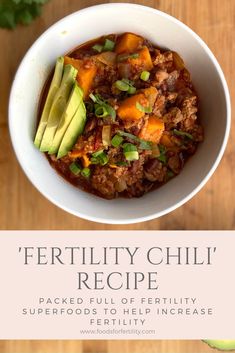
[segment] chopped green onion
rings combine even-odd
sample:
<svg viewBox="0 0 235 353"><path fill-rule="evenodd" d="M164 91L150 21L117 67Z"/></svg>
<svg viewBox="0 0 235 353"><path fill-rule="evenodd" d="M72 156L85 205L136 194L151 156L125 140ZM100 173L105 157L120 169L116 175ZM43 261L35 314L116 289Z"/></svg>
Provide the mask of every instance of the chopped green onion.
<svg viewBox="0 0 235 353"><path fill-rule="evenodd" d="M118 62L121 62L126 60L130 58L131 59L135 59L139 57L139 54L138 53L134 53L132 54L127 54L119 55L118 58Z"/></svg>
<svg viewBox="0 0 235 353"><path fill-rule="evenodd" d="M135 83L134 82L126 78L122 78L122 81L129 85L130 86L131 86Z"/></svg>
<svg viewBox="0 0 235 353"><path fill-rule="evenodd" d="M148 81L148 80L150 76L150 72L146 71L142 71L140 77L140 79L144 81Z"/></svg>
<svg viewBox="0 0 235 353"><path fill-rule="evenodd" d="M127 151L129 152L124 152L124 153L126 160L131 161L137 160L139 159L139 155L138 151Z"/></svg>
<svg viewBox="0 0 235 353"><path fill-rule="evenodd" d="M81 175L85 177L85 178L89 178L91 173L90 169L86 167L87 168L83 168L81 172Z"/></svg>
<svg viewBox="0 0 235 353"><path fill-rule="evenodd" d="M121 136L123 136L137 141L138 139L138 137L134 135L121 130L118 130L117 133Z"/></svg>
<svg viewBox="0 0 235 353"><path fill-rule="evenodd" d="M136 104L136 108L140 111L146 113L151 113L152 111L152 107L148 106L150 107L145 107L138 102Z"/></svg>
<svg viewBox="0 0 235 353"><path fill-rule="evenodd" d="M130 94L134 94L136 92L136 88L133 86L133 82L127 79L123 78L122 80L117 80L115 83L116 88L117 88L121 91L125 91Z"/></svg>
<svg viewBox="0 0 235 353"><path fill-rule="evenodd" d="M150 150L152 146L152 142L143 140L144 139L141 139L134 135L121 130L118 130L117 133L121 136L126 137L140 143L139 148L142 149Z"/></svg>
<svg viewBox="0 0 235 353"><path fill-rule="evenodd" d="M127 92L130 94L134 94L136 92L136 88L133 86L129 86L129 88Z"/></svg>
<svg viewBox="0 0 235 353"><path fill-rule="evenodd" d="M122 80L117 80L115 83L116 88L117 88L121 91L128 91L130 87L129 85Z"/></svg>
<svg viewBox="0 0 235 353"><path fill-rule="evenodd" d="M129 166L128 162L120 161L119 161L115 163L117 164L115 165L120 166Z"/></svg>
<svg viewBox="0 0 235 353"><path fill-rule="evenodd" d="M97 157L104 152L102 151L104 150L100 150L98 151L93 153L92 156L96 158Z"/></svg>
<svg viewBox="0 0 235 353"><path fill-rule="evenodd" d="M192 140L193 140L193 136L189 133L182 131L174 129L173 132L175 135L180 136L186 137Z"/></svg>
<svg viewBox="0 0 235 353"><path fill-rule="evenodd" d="M145 150L151 150L152 148L152 143L149 141L141 140L140 143L139 148Z"/></svg>
<svg viewBox="0 0 235 353"><path fill-rule="evenodd" d="M107 155L102 151L104 150L99 150L101 151L98 151L92 154L91 163L95 164L99 164L103 165L107 164L108 160L109 160Z"/></svg>
<svg viewBox="0 0 235 353"><path fill-rule="evenodd" d="M133 144L129 143L124 143L122 147L123 147L124 154L126 152L137 151L137 147Z"/></svg>
<svg viewBox="0 0 235 353"><path fill-rule="evenodd" d="M77 175L81 172L82 168L81 169L80 165L75 162L74 162L70 164L69 168L71 172L75 175Z"/></svg>
<svg viewBox="0 0 235 353"><path fill-rule="evenodd" d="M91 93L90 93L89 97L91 98L93 102L97 102L97 99L95 95Z"/></svg>
<svg viewBox="0 0 235 353"><path fill-rule="evenodd" d="M100 53L101 53L103 49L103 46L101 44L97 44L95 45L91 48Z"/></svg>
<svg viewBox="0 0 235 353"><path fill-rule="evenodd" d="M122 143L123 139L121 136L117 135L116 135L112 138L111 142L112 146L117 147Z"/></svg>
<svg viewBox="0 0 235 353"><path fill-rule="evenodd" d="M123 147L124 155L126 159L126 160L131 161L140 159L139 158L139 154L137 150L137 147L134 145L130 143L127 143L123 144Z"/></svg>
<svg viewBox="0 0 235 353"><path fill-rule="evenodd" d="M166 150L164 146L162 145L158 145L160 153L160 154L157 158L158 160L164 164L166 164L167 160L166 154Z"/></svg>
<svg viewBox="0 0 235 353"><path fill-rule="evenodd" d="M96 109L96 113L95 111L97 117L104 117L110 115L113 120L115 120L116 116L116 112L114 108L103 100L101 96L97 94L95 95L91 93L89 96L92 100L92 101L96 103L95 107ZM103 108L99 109L98 108L98 107L99 106ZM97 112L97 109L99 110Z"/></svg>
<svg viewBox="0 0 235 353"><path fill-rule="evenodd" d="M113 121L114 119L115 121L116 116L116 112L114 108L111 106L107 104L106 103L105 107L108 113L108 115L110 115Z"/></svg>
<svg viewBox="0 0 235 353"><path fill-rule="evenodd" d="M107 39L105 39L105 42L103 47L103 51L112 51L114 48L115 44L116 43L111 40Z"/></svg>
<svg viewBox="0 0 235 353"><path fill-rule="evenodd" d="M103 104L102 106L98 104L95 104L95 113L96 117L101 118L105 117L105 116L109 115L109 114L105 106Z"/></svg>
<svg viewBox="0 0 235 353"><path fill-rule="evenodd" d="M109 160L108 156L103 152L103 154L99 156L100 164L103 165L107 164Z"/></svg>

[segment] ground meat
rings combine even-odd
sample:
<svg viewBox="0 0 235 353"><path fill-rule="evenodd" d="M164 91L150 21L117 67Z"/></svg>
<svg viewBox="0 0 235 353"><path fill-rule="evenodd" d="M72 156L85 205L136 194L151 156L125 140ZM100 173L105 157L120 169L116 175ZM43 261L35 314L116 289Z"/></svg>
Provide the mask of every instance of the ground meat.
<svg viewBox="0 0 235 353"><path fill-rule="evenodd" d="M164 166L161 162L156 159L151 158L144 166L144 175L146 179L152 182L163 182L165 178L167 170L166 166Z"/></svg>
<svg viewBox="0 0 235 353"><path fill-rule="evenodd" d="M176 98L177 100L178 93L176 92L169 92L168 94L167 92L166 99L167 103L171 103L171 104L175 103Z"/></svg>
<svg viewBox="0 0 235 353"><path fill-rule="evenodd" d="M169 157L168 161L168 165L171 170L176 174L178 174L180 171L182 167L182 162L178 154L174 154L174 155Z"/></svg>
<svg viewBox="0 0 235 353"><path fill-rule="evenodd" d="M83 68L89 70L95 64L96 72L85 98L85 103L87 110L87 118L84 131L68 154L60 159L53 155L47 155L52 166L64 177L74 185L104 198L111 199L119 196L132 197L138 197L168 181L174 175L179 174L185 162L195 151L199 142L203 141L203 129L198 119L198 99L192 84L189 72L184 66L184 62L177 53L157 48L151 43L144 39L134 51L129 51L118 54L114 51L99 53L93 48L94 44L104 44L106 36L84 45L68 55L73 58L81 60ZM125 144L137 152L131 160L126 156ZM139 54L145 45L149 50L147 57L142 58ZM125 79L126 86L123 90L118 88L116 81ZM119 113L124 99L130 99L124 107L125 113L124 117ZM104 116L98 118L96 109L100 106L104 108ZM115 135L121 136L121 143L116 145L111 142ZM150 75L146 80L141 77L141 71L149 71ZM74 174L70 163L77 163L79 170ZM107 37L114 41L119 40L119 35L111 35ZM108 132L103 142L102 131ZM88 174L83 173L83 168L89 168ZM103 130L104 125L108 126L107 131ZM90 93L100 96L93 98ZM105 157L99 160L98 155ZM130 102L132 96L136 97Z"/></svg>
<svg viewBox="0 0 235 353"><path fill-rule="evenodd" d="M162 70L157 70L155 74L156 84L157 87L159 87L165 79L166 80L169 76L169 75L166 71Z"/></svg>
<svg viewBox="0 0 235 353"><path fill-rule="evenodd" d="M144 124L146 119L147 119L147 116L143 117L145 118L140 119L137 121L132 121L130 120L124 121L124 128L129 132L135 135L139 135L138 134L142 128Z"/></svg>
<svg viewBox="0 0 235 353"><path fill-rule="evenodd" d="M132 165L131 166L128 170L127 178L126 179L127 185L129 185L129 186L143 179L143 167L145 160L146 155L144 153L140 155L139 160L133 161Z"/></svg>
<svg viewBox="0 0 235 353"><path fill-rule="evenodd" d="M107 166L101 166L97 165L91 178L91 184L94 189L100 194L106 197L107 198L114 198L117 192L115 185L126 172L126 168L119 167L117 168L111 168Z"/></svg>
<svg viewBox="0 0 235 353"><path fill-rule="evenodd" d="M166 81L167 86L168 90L168 91L172 92L175 91L175 88L177 80L179 77L179 71L175 70L171 72L168 77Z"/></svg>
<svg viewBox="0 0 235 353"><path fill-rule="evenodd" d="M178 123L180 123L183 119L183 115L180 109L176 107L172 108L171 108L168 113L164 115L163 119L166 125L167 129L169 129L176 128Z"/></svg>
<svg viewBox="0 0 235 353"><path fill-rule="evenodd" d="M163 53L159 50L157 49L155 49L153 63L155 65L163 64L167 62L171 62L173 61L173 57L172 52L168 51Z"/></svg>
<svg viewBox="0 0 235 353"><path fill-rule="evenodd" d="M86 124L84 132L85 132L85 134L93 130L97 125L97 119L94 117L93 117L89 119Z"/></svg>
<svg viewBox="0 0 235 353"><path fill-rule="evenodd" d="M162 117L163 114L165 109L165 105L166 99L164 95L159 95L156 100L153 108L153 113L154 113L156 117Z"/></svg>
<svg viewBox="0 0 235 353"><path fill-rule="evenodd" d="M195 122L197 118L195 114L194 114L190 116L185 116L180 125L180 129L184 131L191 131L193 128L195 124Z"/></svg>
<svg viewBox="0 0 235 353"><path fill-rule="evenodd" d="M202 126L197 124L194 124L192 132L191 131L194 141L198 142L202 142L204 138L204 132Z"/></svg>
<svg viewBox="0 0 235 353"><path fill-rule="evenodd" d="M197 98L194 94L194 96L188 97L185 98L182 103L182 113L186 118L197 112L197 110L198 110L196 105L197 101Z"/></svg>

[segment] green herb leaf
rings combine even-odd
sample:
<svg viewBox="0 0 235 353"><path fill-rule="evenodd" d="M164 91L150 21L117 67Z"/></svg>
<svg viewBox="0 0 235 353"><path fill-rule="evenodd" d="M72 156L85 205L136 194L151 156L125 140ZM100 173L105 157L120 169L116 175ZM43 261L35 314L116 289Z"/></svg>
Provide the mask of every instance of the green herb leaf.
<svg viewBox="0 0 235 353"><path fill-rule="evenodd" d="M27 25L31 23L35 17L41 14L41 7L49 0L1 0L0 5L0 27L11 29L15 28L18 23Z"/></svg>

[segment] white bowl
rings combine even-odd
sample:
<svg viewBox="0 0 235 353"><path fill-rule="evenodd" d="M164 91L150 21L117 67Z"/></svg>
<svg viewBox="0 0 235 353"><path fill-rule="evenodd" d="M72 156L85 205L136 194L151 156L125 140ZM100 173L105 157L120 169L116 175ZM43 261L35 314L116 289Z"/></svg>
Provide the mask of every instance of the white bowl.
<svg viewBox="0 0 235 353"><path fill-rule="evenodd" d="M202 40L192 30L176 19L155 9L133 4L116 3L95 6L78 11L62 19L44 32L28 51L21 63L16 74L11 91L9 107L9 123L11 138L18 160L29 179L40 192L53 203L70 213L86 219L98 222L114 224L126 224L144 221L159 217L179 207L195 195L211 177L222 157L229 135L231 111L229 93L223 73L213 54ZM200 145L196 153L186 164L180 175L158 189L149 193L138 199L125 199L105 200L82 191L69 184L52 169L44 155L34 147L33 142L36 125L38 104L41 91L47 77L55 63L57 57L64 54L80 44L105 34L128 32L138 33L159 46L166 47L179 53L183 58L192 76L192 80L199 95L200 103L200 117L205 130L205 140Z"/></svg>

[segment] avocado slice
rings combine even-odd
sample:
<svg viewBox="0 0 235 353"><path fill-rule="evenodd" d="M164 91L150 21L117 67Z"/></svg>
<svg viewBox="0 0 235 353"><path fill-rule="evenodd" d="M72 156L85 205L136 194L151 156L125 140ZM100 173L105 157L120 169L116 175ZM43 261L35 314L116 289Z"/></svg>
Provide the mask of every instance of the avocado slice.
<svg viewBox="0 0 235 353"><path fill-rule="evenodd" d="M235 350L235 340L204 340L204 342L208 344L210 347L218 349L218 350L227 351Z"/></svg>
<svg viewBox="0 0 235 353"><path fill-rule="evenodd" d="M49 90L44 107L42 113L40 120L39 126L38 126L35 138L34 143L37 148L40 148L41 141L45 130L46 128L50 110L51 108L54 97L60 86L62 78L63 72L64 58L60 56L57 60L55 68L54 73L50 86Z"/></svg>
<svg viewBox="0 0 235 353"><path fill-rule="evenodd" d="M61 142L57 156L57 158L60 158L66 155L71 150L77 139L82 133L83 132L86 121L86 109L83 101L82 101L77 110L65 133Z"/></svg>
<svg viewBox="0 0 235 353"><path fill-rule="evenodd" d="M45 152L49 151L58 125L66 107L75 79L77 74L77 70L73 66L69 65L65 65L62 79L61 84L54 98L50 111L48 119L46 128L44 132L40 147L40 151Z"/></svg>
<svg viewBox="0 0 235 353"><path fill-rule="evenodd" d="M83 94L82 89L78 86L76 82L75 82L66 107L64 112L61 118L56 131L52 144L49 150L49 154L53 154L57 153L64 135L70 123L83 99Z"/></svg>

